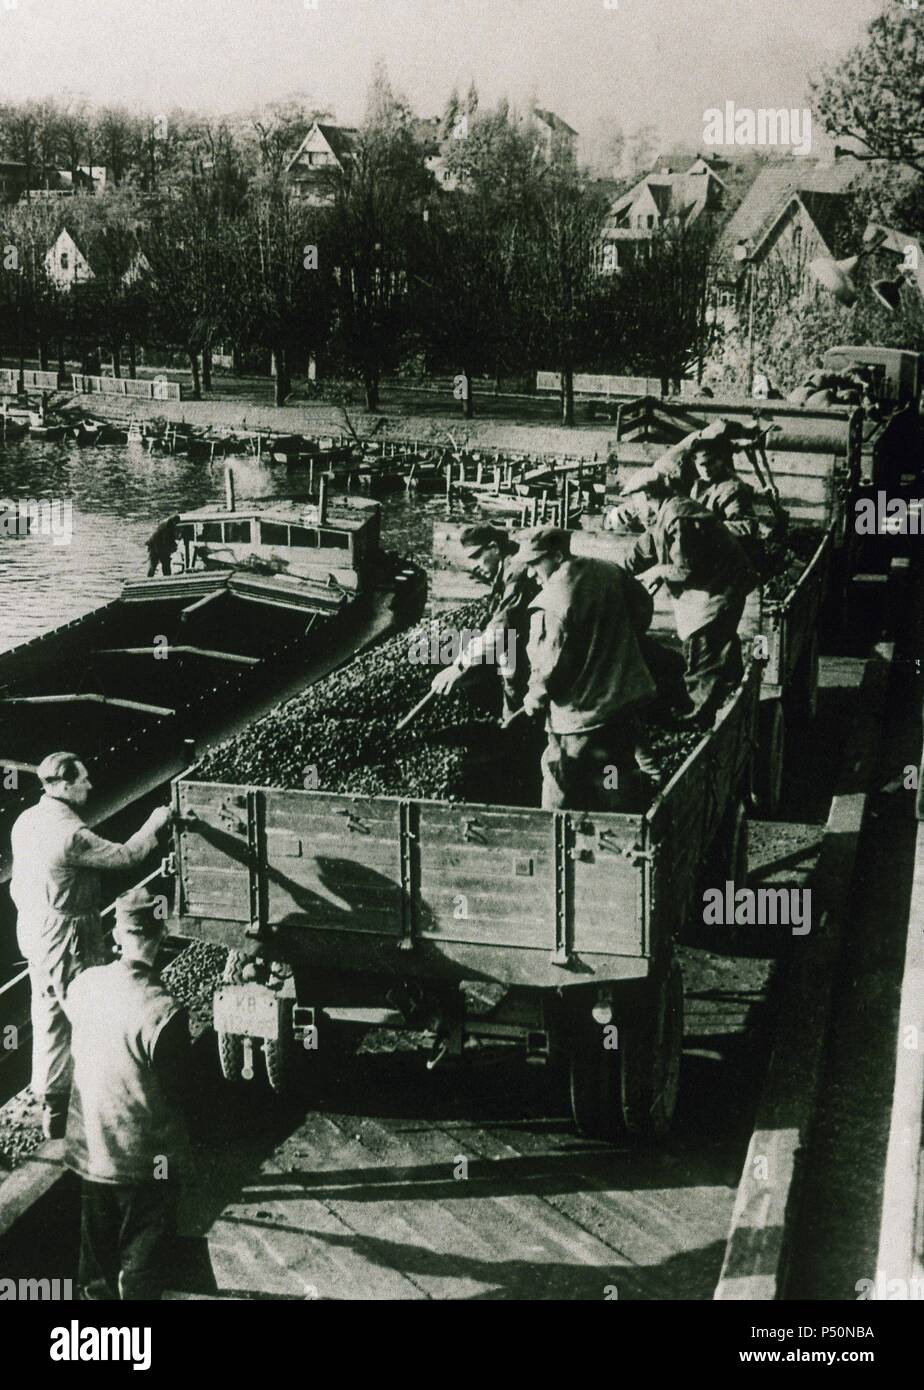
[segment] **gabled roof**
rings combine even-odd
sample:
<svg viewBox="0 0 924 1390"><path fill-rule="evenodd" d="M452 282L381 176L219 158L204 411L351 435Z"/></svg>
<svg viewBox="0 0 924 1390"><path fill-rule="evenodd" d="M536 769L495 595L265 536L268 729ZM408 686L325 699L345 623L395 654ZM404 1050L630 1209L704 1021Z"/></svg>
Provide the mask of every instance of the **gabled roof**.
<svg viewBox="0 0 924 1390"><path fill-rule="evenodd" d="M571 127L560 117L554 112L537 107L533 107L533 114L541 121L557 133L577 136L578 132Z"/></svg>
<svg viewBox="0 0 924 1390"><path fill-rule="evenodd" d="M359 133L357 129L337 126L315 121L286 166L287 173L298 164L309 142L316 132L320 133L335 158L342 164L351 159L354 152L355 142Z"/></svg>
<svg viewBox="0 0 924 1390"><path fill-rule="evenodd" d="M823 195L832 201L826 203L820 198L805 208L815 221L815 211L830 225L836 202L844 207L852 186L859 176L862 166L856 161L843 159L824 164L793 158L769 165L761 170L723 231L722 246L728 255L738 241L750 241L754 246L759 242L795 195L808 196Z"/></svg>
<svg viewBox="0 0 924 1390"><path fill-rule="evenodd" d="M696 174L678 173L650 173L614 202L610 210L610 218L616 218L634 206L646 194L655 205L661 217L675 213L691 221L708 207L710 180L716 180L721 184L716 175L711 171Z"/></svg>

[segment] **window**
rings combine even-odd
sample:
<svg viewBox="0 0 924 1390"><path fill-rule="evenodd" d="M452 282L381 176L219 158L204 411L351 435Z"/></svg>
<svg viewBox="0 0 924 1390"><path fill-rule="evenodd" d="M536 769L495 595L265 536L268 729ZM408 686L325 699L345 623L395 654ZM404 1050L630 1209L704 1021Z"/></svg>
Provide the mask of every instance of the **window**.
<svg viewBox="0 0 924 1390"><path fill-rule="evenodd" d="M312 548L317 548L319 541L317 529L297 526L291 526L290 531L290 543L293 547Z"/></svg>
<svg viewBox="0 0 924 1390"><path fill-rule="evenodd" d="M288 546L288 527L283 524L262 521L260 527L262 544Z"/></svg>
<svg viewBox="0 0 924 1390"><path fill-rule="evenodd" d="M603 250L602 265L602 269L604 273L613 273L619 269L619 265L618 248L614 243L604 244Z"/></svg>
<svg viewBox="0 0 924 1390"><path fill-rule="evenodd" d="M349 549L349 534L330 530L322 530L320 533L320 546L328 548L334 548Z"/></svg>
<svg viewBox="0 0 924 1390"><path fill-rule="evenodd" d="M205 522L198 525L197 532L197 539L204 542L219 542L223 539L222 534L222 526L220 522Z"/></svg>
<svg viewBox="0 0 924 1390"><path fill-rule="evenodd" d="M62 271L67 271L69 268L69 253L63 250L60 254L60 267Z"/></svg>
<svg viewBox="0 0 924 1390"><path fill-rule="evenodd" d="M251 524L250 519L224 523L224 540L229 543L250 543L251 537Z"/></svg>

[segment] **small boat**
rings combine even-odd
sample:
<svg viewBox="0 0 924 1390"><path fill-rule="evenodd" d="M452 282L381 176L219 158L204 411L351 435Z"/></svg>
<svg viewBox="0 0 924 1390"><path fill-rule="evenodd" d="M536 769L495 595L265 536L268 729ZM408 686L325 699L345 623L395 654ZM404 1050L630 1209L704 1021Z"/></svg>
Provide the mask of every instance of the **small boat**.
<svg viewBox="0 0 924 1390"><path fill-rule="evenodd" d="M21 439L27 434L29 427L27 422L17 420L0 413L0 443L17 441Z"/></svg>
<svg viewBox="0 0 924 1390"><path fill-rule="evenodd" d="M229 440L226 436L208 435L196 435L189 438L186 453L191 460L200 460L211 461L217 457L224 457L229 451Z"/></svg>
<svg viewBox="0 0 924 1390"><path fill-rule="evenodd" d="M30 438L37 441L52 442L61 442L66 438L69 428L65 425L52 424L35 426L30 431Z"/></svg>
<svg viewBox="0 0 924 1390"><path fill-rule="evenodd" d="M268 450L270 459L274 462L281 463L292 463L297 461L300 453L308 451L308 441L298 434L272 436L268 442Z"/></svg>
<svg viewBox="0 0 924 1390"><path fill-rule="evenodd" d="M82 447L98 444L101 427L99 423L86 420L82 420L77 424L75 439L77 444Z"/></svg>
<svg viewBox="0 0 924 1390"><path fill-rule="evenodd" d="M118 599L0 656L0 766L35 766L53 747L66 746L91 767L96 807L105 806L109 815L170 778L189 763L189 742L213 742L351 657L356 651L419 619L427 595L421 569L380 548L380 507L369 499L347 498L328 505L325 487L317 503L273 501L199 509L181 514L177 527L183 568L174 573L126 582ZM36 793L30 784L0 805L0 846L7 844L10 822Z"/></svg>

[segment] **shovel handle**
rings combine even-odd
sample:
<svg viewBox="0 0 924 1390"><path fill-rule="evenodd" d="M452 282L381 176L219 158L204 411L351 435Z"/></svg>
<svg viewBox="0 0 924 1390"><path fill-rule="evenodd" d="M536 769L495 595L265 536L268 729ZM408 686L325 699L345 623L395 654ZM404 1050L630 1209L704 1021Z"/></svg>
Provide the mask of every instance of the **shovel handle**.
<svg viewBox="0 0 924 1390"><path fill-rule="evenodd" d="M407 715L402 718L395 727L397 732L402 730L410 724L414 719L429 703L436 696L437 692L431 689L410 711Z"/></svg>

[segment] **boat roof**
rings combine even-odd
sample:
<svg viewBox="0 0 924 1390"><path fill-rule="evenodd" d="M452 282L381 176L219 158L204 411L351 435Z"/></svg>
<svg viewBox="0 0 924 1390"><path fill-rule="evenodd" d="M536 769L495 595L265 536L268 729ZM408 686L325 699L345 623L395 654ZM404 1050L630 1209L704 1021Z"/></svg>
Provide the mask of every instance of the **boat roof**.
<svg viewBox="0 0 924 1390"><path fill-rule="evenodd" d="M309 499L299 500L280 498L267 504L262 502L251 505L243 498L233 511L221 506L209 506L181 513L179 522L204 521L225 521L259 519L282 524L317 525L317 521L305 521L306 513L317 509L317 502ZM380 504L365 498L340 498L335 502L327 501L325 527L348 531L358 531L380 512Z"/></svg>

